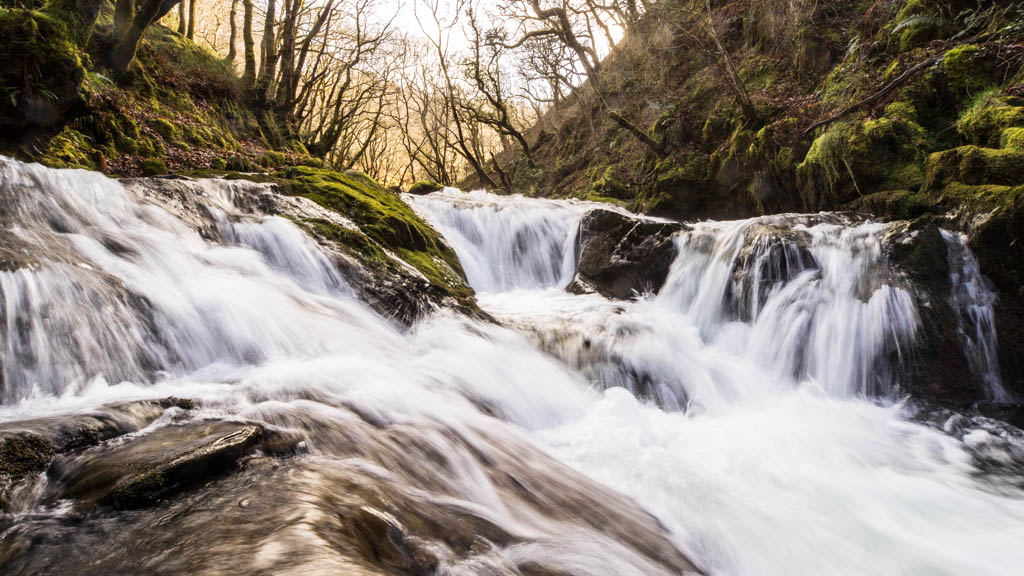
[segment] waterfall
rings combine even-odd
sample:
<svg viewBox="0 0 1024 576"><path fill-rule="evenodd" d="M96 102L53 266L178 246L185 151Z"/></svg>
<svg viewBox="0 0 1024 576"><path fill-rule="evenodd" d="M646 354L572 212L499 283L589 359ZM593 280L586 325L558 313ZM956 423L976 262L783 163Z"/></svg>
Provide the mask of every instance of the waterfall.
<svg viewBox="0 0 1024 576"><path fill-rule="evenodd" d="M951 287L950 302L957 316L959 335L967 352L972 372L982 380L992 401L1005 402L1011 400L1009 393L1003 388L998 363L997 335L995 327L995 316L993 306L997 298L985 278L981 275L977 261L967 246L965 235L942 230L942 235L947 244Z"/></svg>
<svg viewBox="0 0 1024 576"><path fill-rule="evenodd" d="M836 396L890 396L895 390L893 358L914 339L919 322L911 291L892 283L882 256L881 238L889 225L784 215L730 223L703 223L679 240L679 254L658 302L685 315L700 331L706 341L733 339L738 353L776 374L790 376L799 381L810 381Z"/></svg>
<svg viewBox="0 0 1024 576"><path fill-rule="evenodd" d="M518 288L565 287L573 278L575 262L574 243L579 221L589 204L581 202L552 202L521 197L504 197L480 191L468 193L448 189L428 196L408 196L412 206L445 236L459 257L471 286L478 292L498 292Z"/></svg>
<svg viewBox="0 0 1024 576"><path fill-rule="evenodd" d="M134 433L67 455L11 496L0 551L6 569L19 573L372 573L650 575L685 574L694 564L706 574L1016 574L1024 558L1024 491L1020 490L1024 441L1010 429L955 414L941 427L910 420L893 394L900 356L921 330L910 285L889 271L882 244L888 225L830 215L769 217L737 222L695 224L676 238L678 254L660 294L626 301L564 291L574 273L576 229L591 204L448 191L408 200L454 247L491 323L440 310L409 329L398 328L356 298L352 280L332 265L331 255L294 220L249 210L260 185L194 181L196 211L179 210L181 198L159 195L152 180L125 185L85 171L54 170L0 158L0 391L0 428L110 417L109 403L176 396L195 400L195 410L172 409ZM267 448L233 470L153 507L125 513L96 509L80 512L55 496L74 473L142 439L206 421L259 424L275 439L299 436L301 449L282 457ZM984 351L992 301L966 251L958 252L954 294L973 344Z"/></svg>

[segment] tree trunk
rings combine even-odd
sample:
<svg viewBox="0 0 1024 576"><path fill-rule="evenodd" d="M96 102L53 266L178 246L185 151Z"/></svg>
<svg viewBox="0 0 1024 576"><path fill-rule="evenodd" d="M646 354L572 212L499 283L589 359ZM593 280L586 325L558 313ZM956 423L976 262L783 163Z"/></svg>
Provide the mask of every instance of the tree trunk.
<svg viewBox="0 0 1024 576"><path fill-rule="evenodd" d="M195 20L196 4L197 0L189 0L189 12L188 17L187 38L190 40L194 40L195 30Z"/></svg>
<svg viewBox="0 0 1024 576"><path fill-rule="evenodd" d="M117 72L122 74L127 72L129 66L134 59L141 38L148 27L168 13L183 0L147 0L136 6L135 17L127 28L124 34L107 54L106 59L110 66Z"/></svg>
<svg viewBox="0 0 1024 576"><path fill-rule="evenodd" d="M244 15L243 22L243 32L244 54L245 63L243 77L243 84L246 89L253 89L255 82L256 67L255 54L255 44L253 36L253 7L252 0L243 0Z"/></svg>
<svg viewBox="0 0 1024 576"><path fill-rule="evenodd" d="M276 105L280 110L285 111L294 96L291 92L295 70L296 21L302 4L302 0L285 0L286 13L283 29L283 36L281 52L281 73L276 96Z"/></svg>
<svg viewBox="0 0 1024 576"><path fill-rule="evenodd" d="M51 0L44 6L43 11L64 23L68 30L70 39L80 46L84 46L88 40L95 25L98 15L106 0Z"/></svg>
<svg viewBox="0 0 1024 576"><path fill-rule="evenodd" d="M266 16L264 25L262 53L263 57L260 67L260 71L256 81L256 97L258 101L265 103L267 96L267 90L276 72L277 59L275 37L275 22L276 0L268 0Z"/></svg>
<svg viewBox="0 0 1024 576"><path fill-rule="evenodd" d="M178 5L178 28L177 32L183 36L187 33L187 28L186 5L184 0Z"/></svg>
<svg viewBox="0 0 1024 576"><path fill-rule="evenodd" d="M134 18L135 14L135 0L117 0L114 13L114 19L113 38L121 38L127 30Z"/></svg>
<svg viewBox="0 0 1024 576"><path fill-rule="evenodd" d="M230 18L230 29L229 50L226 60L233 66L237 56L236 44L237 40L237 8L238 0L232 0L229 16Z"/></svg>

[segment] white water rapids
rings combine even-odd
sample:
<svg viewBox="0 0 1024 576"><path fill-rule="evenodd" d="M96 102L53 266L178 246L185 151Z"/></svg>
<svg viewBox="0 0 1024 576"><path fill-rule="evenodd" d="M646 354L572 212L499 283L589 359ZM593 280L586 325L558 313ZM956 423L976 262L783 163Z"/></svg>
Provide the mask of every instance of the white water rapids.
<svg viewBox="0 0 1024 576"><path fill-rule="evenodd" d="M984 474L975 453L1011 454L1020 449L1011 439L980 428L958 436L908 420L899 401L894 363L921 327L909 290L877 273L885 225L816 217L699 224L677 239L679 254L661 293L626 302L564 292L573 274L576 229L589 204L448 191L408 200L454 247L483 308L505 327L440 312L405 332L361 304L316 244L285 218L269 217L259 222L233 222L227 183L205 185L225 244L210 243L173 215L97 173L58 171L2 160L0 164L1 219L29 262L0 273L3 313L0 346L3 380L0 421L71 412L111 401L173 395L198 399L207 412L278 422L290 417L331 418L340 404L380 426L449 431L477 453L496 453L523 439L593 479L632 499L666 526L674 544L708 574L941 574L1016 575L1024 561L1024 494L1018 477ZM555 521L512 508L467 449L459 453L435 433L423 433L446 453L444 498L536 543L500 549L497 556L515 566L541 558L571 574L663 574L604 530L568 515ZM738 294L730 262L741 256L749 228L784 225L808 239L806 252L787 247L758 266L748 294ZM502 574L502 567L451 560L439 573ZM317 462L329 462L329 448L313 446ZM291 535L314 548L312 529ZM269 542L258 554L280 553L281 542ZM984 321L985 301L972 313Z"/></svg>

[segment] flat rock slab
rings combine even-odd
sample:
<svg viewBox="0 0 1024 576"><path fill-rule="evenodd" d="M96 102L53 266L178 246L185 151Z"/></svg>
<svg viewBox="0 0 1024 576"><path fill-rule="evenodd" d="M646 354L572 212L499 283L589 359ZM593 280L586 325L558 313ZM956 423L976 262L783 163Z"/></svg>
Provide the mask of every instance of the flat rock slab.
<svg viewBox="0 0 1024 576"><path fill-rule="evenodd" d="M93 448L54 463L50 473L60 478L55 498L74 500L77 508L86 509L98 504L121 508L135 508L151 505L179 491L214 478L236 466L264 437L264 429L260 425L223 421L209 421L166 426L141 437L130 437Z"/></svg>

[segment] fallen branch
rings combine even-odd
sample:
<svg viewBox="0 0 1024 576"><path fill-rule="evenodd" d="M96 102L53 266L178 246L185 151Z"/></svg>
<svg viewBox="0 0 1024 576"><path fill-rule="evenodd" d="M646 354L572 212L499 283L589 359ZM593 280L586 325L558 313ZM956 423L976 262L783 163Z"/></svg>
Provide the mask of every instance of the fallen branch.
<svg viewBox="0 0 1024 576"><path fill-rule="evenodd" d="M616 111L610 110L608 114L610 118L623 128L627 130L657 154L662 157L666 155L664 151L664 145L654 140L631 123Z"/></svg>
<svg viewBox="0 0 1024 576"><path fill-rule="evenodd" d="M818 128L832 123L848 115L861 107L868 105L882 98L894 89L902 84L922 70L932 65L939 60L940 57L932 57L912 67L874 94L844 109L838 113L830 117L813 124L802 133L806 135Z"/></svg>

